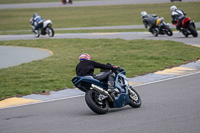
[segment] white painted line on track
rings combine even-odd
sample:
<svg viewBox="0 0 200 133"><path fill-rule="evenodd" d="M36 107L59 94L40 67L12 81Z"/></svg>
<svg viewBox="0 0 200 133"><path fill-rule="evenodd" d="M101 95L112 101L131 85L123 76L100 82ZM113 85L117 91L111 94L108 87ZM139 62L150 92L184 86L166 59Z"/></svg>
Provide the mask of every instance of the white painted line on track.
<svg viewBox="0 0 200 133"><path fill-rule="evenodd" d="M151 82L141 84L133 86L135 87L147 85L161 82L168 81L174 79L182 78L185 77L197 74L200 74L200 72L197 72L188 74L185 75L177 76L169 78L164 79Z"/></svg>

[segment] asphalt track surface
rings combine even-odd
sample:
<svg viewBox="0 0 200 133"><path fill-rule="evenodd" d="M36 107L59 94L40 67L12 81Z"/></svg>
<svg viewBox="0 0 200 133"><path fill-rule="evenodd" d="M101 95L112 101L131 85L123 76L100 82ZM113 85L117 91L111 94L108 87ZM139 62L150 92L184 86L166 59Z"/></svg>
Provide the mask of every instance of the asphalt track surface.
<svg viewBox="0 0 200 133"><path fill-rule="evenodd" d="M4 46L0 46L0 69L14 66L19 65L23 63L27 63L33 61L33 60L37 60L45 58L53 54L52 53L52 52L48 50L44 49L35 48L21 47Z"/></svg>
<svg viewBox="0 0 200 133"><path fill-rule="evenodd" d="M65 132L70 133L122 133L120 132L129 133L198 133L200 129L200 87L199 83L200 75L198 71L197 73L152 83L140 85L135 87L141 96L143 102L141 108L133 109L131 107L127 106L123 108L116 109L112 109L105 115L95 115L87 106L83 96L80 96L55 100L22 106L0 109L0 133L18 133L25 132L32 133L41 132L56 133L54 132L63 133ZM111 39L115 38L130 39L142 39L171 40L188 43L194 45L200 45L199 38L185 38L182 34L175 32L173 37L163 36L154 37L147 32L135 32L127 33L98 33L62 34L56 35L55 38L81 38L88 38L92 39L105 38ZM31 35L24 35L29 39L36 39ZM48 38L45 35L43 38Z"/></svg>
<svg viewBox="0 0 200 133"><path fill-rule="evenodd" d="M74 33L58 34L54 34L56 35L52 38L50 39L54 39L71 38L81 38L98 39L114 39L119 38L128 40L137 39L141 39L158 40L169 40L181 42L193 45L200 45L199 36L195 38L194 38L191 36L187 37L189 38L184 37L181 33L177 32L174 32L173 36L162 35L158 35L158 37L154 37L153 35L148 32L118 32L114 33ZM22 40L39 39L49 39L49 37L47 36L42 36L39 38L35 38L33 34L29 34L25 35L0 35L0 39L1 41L6 40Z"/></svg>
<svg viewBox="0 0 200 133"><path fill-rule="evenodd" d="M38 132L42 133L46 132L51 133L120 133L129 133L198 133L200 129L200 103L199 105L200 97L200 89L199 85L200 73L196 73L191 75L154 83L139 86L135 88L141 96L143 102L141 108L135 109L128 106L117 109L112 109L105 115L95 115L87 106L83 96L47 102L12 108L0 109L0 133L34 133Z"/></svg>

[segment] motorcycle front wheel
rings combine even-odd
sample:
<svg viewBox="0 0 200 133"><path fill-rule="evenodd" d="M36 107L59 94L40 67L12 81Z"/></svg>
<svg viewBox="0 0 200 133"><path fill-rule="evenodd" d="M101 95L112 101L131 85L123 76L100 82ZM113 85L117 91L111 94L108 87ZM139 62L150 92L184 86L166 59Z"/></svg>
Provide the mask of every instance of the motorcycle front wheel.
<svg viewBox="0 0 200 133"><path fill-rule="evenodd" d="M134 108L139 108L140 107L142 103L140 95L139 95L135 89L131 86L130 87L130 88L132 91L133 92L129 91L129 97L130 101L129 105Z"/></svg>
<svg viewBox="0 0 200 133"><path fill-rule="evenodd" d="M102 100L100 100L99 95L100 95L97 91L93 90L90 90L86 92L85 96L85 100L90 109L94 112L98 114L106 114L108 112L109 108L108 101L106 99Z"/></svg>
<svg viewBox="0 0 200 133"><path fill-rule="evenodd" d="M52 27L48 27L47 29L47 33L49 37L53 37L54 35L54 31Z"/></svg>
<svg viewBox="0 0 200 133"><path fill-rule="evenodd" d="M39 30L35 30L34 34L35 32L35 37L39 37L40 35L40 31Z"/></svg>
<svg viewBox="0 0 200 133"><path fill-rule="evenodd" d="M164 28L166 29L166 33L168 36L172 36L173 34L172 30L169 28L170 27L165 25Z"/></svg>
<svg viewBox="0 0 200 133"><path fill-rule="evenodd" d="M158 32L158 30L154 28L152 33L156 38L158 35L159 30Z"/></svg>
<svg viewBox="0 0 200 133"><path fill-rule="evenodd" d="M188 29L191 33L193 37L197 37L198 35L198 34L195 28L191 25L190 26L189 24Z"/></svg>

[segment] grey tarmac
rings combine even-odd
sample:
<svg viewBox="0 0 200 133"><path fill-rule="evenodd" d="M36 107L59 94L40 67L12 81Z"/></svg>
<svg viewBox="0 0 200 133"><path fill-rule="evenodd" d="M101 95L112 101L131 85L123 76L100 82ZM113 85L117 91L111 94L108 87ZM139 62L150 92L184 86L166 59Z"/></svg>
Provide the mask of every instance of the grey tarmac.
<svg viewBox="0 0 200 133"><path fill-rule="evenodd" d="M147 84L143 84L135 87L141 96L143 102L141 108L133 109L129 106L117 109L112 109L105 115L95 115L87 106L83 96L80 96L68 98L63 98L55 100L47 101L40 103L8 108L0 109L0 133L19 133L24 132L33 133L40 132L57 133L63 133L65 132L70 133L122 133L120 132L129 133L198 133L200 129L200 103L199 105L200 97L200 86L199 82L200 76L200 72L189 74L190 75L181 76L158 82L155 82ZM134 33L104 33L70 34L56 35L55 38L79 38L80 34L84 38L89 38L93 39L98 38L106 38L110 39L114 38L131 39L159 39L163 40L167 39L199 45L199 38L185 38L179 32L175 33L173 37L159 36L156 38L147 32L138 32ZM157 0L141 0L135 2L152 2ZM27 35L28 39L36 39L31 35ZM156 2L169 2L168 0L158 1ZM15 36L17 40L21 36ZM44 39L48 37L40 37Z"/></svg>
<svg viewBox="0 0 200 133"><path fill-rule="evenodd" d="M199 85L200 73L196 73L194 74L177 78L135 87L141 96L143 103L141 107L142 108L134 109L128 106L117 109L112 109L105 115L96 115L90 110L86 104L83 96L81 96L53 101L11 108L0 109L0 132L3 133L26 133L24 132L33 133L39 132L58 133L107 133L162 133L198 133L200 129L200 103L199 105L200 97L200 87Z"/></svg>

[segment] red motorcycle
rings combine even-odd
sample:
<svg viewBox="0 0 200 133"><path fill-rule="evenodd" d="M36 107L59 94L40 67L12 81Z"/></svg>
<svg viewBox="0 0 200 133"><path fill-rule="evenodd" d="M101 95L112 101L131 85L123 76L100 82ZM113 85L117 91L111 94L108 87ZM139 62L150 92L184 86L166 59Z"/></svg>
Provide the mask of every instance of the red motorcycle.
<svg viewBox="0 0 200 133"><path fill-rule="evenodd" d="M196 27L194 21L190 21L192 20L188 17L182 20L182 27L181 25L182 30L183 31L181 31L184 36L187 37L190 35L194 36L192 37L197 37L198 35L197 30L196 32ZM176 24L178 23L174 24L174 25L178 25Z"/></svg>

